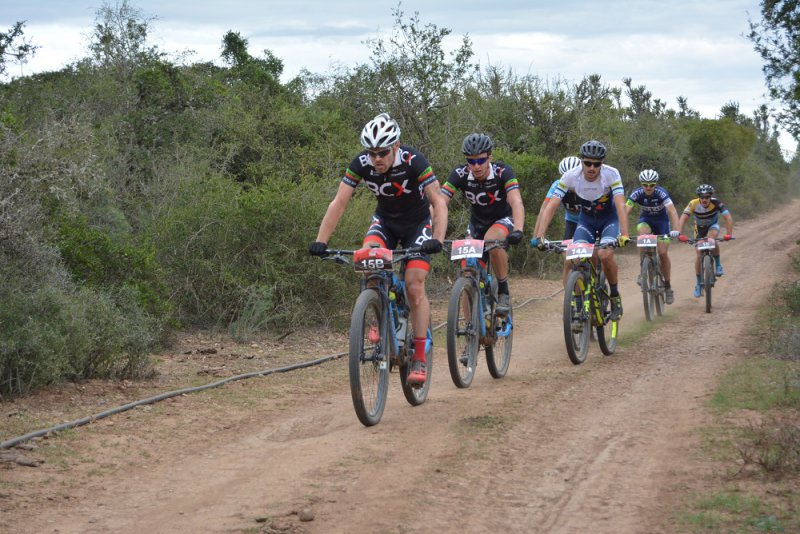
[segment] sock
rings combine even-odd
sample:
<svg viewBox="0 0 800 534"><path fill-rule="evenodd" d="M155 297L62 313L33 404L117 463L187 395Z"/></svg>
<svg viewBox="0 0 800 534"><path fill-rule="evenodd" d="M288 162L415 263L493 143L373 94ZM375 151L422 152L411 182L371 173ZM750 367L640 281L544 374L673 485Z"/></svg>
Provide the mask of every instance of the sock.
<svg viewBox="0 0 800 534"><path fill-rule="evenodd" d="M698 285L702 284L701 283L701 275L696 275L697 286Z"/></svg>
<svg viewBox="0 0 800 534"><path fill-rule="evenodd" d="M498 293L505 294L509 294L508 279L506 278L502 280L498 279Z"/></svg>
<svg viewBox="0 0 800 534"><path fill-rule="evenodd" d="M618 289L618 285L616 284L609 284L610 286L610 295L611 297L615 297L619 296Z"/></svg>
<svg viewBox="0 0 800 534"><path fill-rule="evenodd" d="M716 266L719 267L720 267L721 263L721 259L720 256L713 256L715 261Z"/></svg>
<svg viewBox="0 0 800 534"><path fill-rule="evenodd" d="M426 342L427 341L426 337L419 338L414 336L414 354L413 359L419 361L426 362L425 352Z"/></svg>
<svg viewBox="0 0 800 534"><path fill-rule="evenodd" d="M665 289L671 289L671 286L670 281L666 280L665 279L664 286L665 284Z"/></svg>

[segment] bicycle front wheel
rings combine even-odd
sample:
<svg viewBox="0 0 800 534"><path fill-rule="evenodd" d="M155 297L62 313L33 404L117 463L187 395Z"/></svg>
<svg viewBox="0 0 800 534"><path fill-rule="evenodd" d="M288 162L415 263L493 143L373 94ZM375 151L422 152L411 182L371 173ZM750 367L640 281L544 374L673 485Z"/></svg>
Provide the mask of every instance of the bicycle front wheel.
<svg viewBox="0 0 800 534"><path fill-rule="evenodd" d="M357 416L363 425L372 426L380 422L386 403L389 379L388 334L386 330L383 309L380 296L375 289L367 289L360 294L353 309L351 323L349 347L349 375L352 399Z"/></svg>
<svg viewBox="0 0 800 534"><path fill-rule="evenodd" d="M473 278L461 277L456 280L452 290L448 311L447 334L447 349L450 374L454 384L460 388L465 388L470 386L475 374L477 355L479 348L480 308L477 301L477 291Z"/></svg>
<svg viewBox="0 0 800 534"><path fill-rule="evenodd" d="M654 266L655 273L654 280L654 289L653 293L654 299L654 305L657 316L662 316L666 305L665 300L665 291L666 291L664 279L660 271L660 267Z"/></svg>
<svg viewBox="0 0 800 534"><path fill-rule="evenodd" d="M565 341L568 355L570 360L573 364L578 365L584 362L588 350L590 330L590 322L584 307L584 298L587 278L583 272L577 270L570 272L565 288L563 315L563 322Z"/></svg>
<svg viewBox="0 0 800 534"><path fill-rule="evenodd" d="M487 366L492 377L497 379L502 378L506 375L510 362L512 349L513 333L513 326L512 311L510 308L508 313L504 315L499 315L492 309L492 320L491 325L492 331L489 335L493 342L485 348L487 362Z"/></svg>
<svg viewBox="0 0 800 534"><path fill-rule="evenodd" d="M429 323L426 336L427 336L426 346L427 378L423 385L413 385L408 383L407 380L411 358L407 358L405 363L400 366L400 377L402 389L407 402L413 406L418 406L426 401L429 391L432 378L433 348L433 334L432 319L429 318ZM410 350L414 345L414 335L413 328L410 323L407 329L408 334L406 338L406 350Z"/></svg>
<svg viewBox="0 0 800 534"><path fill-rule="evenodd" d="M652 321L654 317L654 301L654 278L652 275L653 270L651 260L648 256L644 256L641 261L640 275L641 287L645 315L646 321Z"/></svg>
<svg viewBox="0 0 800 534"><path fill-rule="evenodd" d="M603 354L608 356L614 354L617 344L617 340L619 321L610 319L611 313L610 288L603 271L599 273L597 288L595 288L596 299L599 303L600 307L600 315L602 319L596 330L599 345Z"/></svg>
<svg viewBox="0 0 800 534"><path fill-rule="evenodd" d="M712 289L714 285L714 279L715 275L714 268L714 262L713 258L709 253L703 257L703 276L705 296L705 309L706 313L711 313L712 305Z"/></svg>

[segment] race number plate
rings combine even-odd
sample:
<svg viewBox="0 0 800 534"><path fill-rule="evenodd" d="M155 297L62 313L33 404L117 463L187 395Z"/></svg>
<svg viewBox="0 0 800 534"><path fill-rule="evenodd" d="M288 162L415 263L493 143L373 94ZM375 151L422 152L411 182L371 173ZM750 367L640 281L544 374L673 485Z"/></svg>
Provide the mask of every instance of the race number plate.
<svg viewBox="0 0 800 534"><path fill-rule="evenodd" d="M468 239L462 240L454 240L452 243L451 260L458 260L468 258L480 258L483 256L484 246L484 240Z"/></svg>
<svg viewBox="0 0 800 534"><path fill-rule="evenodd" d="M696 248L699 250L713 250L715 247L715 242L714 238L704 238L696 240Z"/></svg>
<svg viewBox="0 0 800 534"><path fill-rule="evenodd" d="M572 242L567 246L566 255L566 259L569 260L592 257L593 253L594 244L579 242Z"/></svg>
<svg viewBox="0 0 800 534"><path fill-rule="evenodd" d="M637 236L637 247L657 247L657 236L650 234L641 235Z"/></svg>
<svg viewBox="0 0 800 534"><path fill-rule="evenodd" d="M392 261L393 255L392 250L384 248L376 247L374 248L365 248L355 251L353 257L353 263L355 271L362 272L372 272L392 269Z"/></svg>

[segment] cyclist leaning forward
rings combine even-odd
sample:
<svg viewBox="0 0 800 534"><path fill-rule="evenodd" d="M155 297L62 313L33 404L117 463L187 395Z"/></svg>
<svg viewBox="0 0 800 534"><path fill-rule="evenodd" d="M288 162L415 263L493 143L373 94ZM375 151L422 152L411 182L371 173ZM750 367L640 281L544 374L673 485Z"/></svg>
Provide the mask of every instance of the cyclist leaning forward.
<svg viewBox="0 0 800 534"><path fill-rule="evenodd" d="M399 244L405 248L420 246L422 251L411 256L406 268L405 279L414 334L414 352L407 380L411 384L423 384L427 378L426 345L430 306L425 290L425 281L430 268L430 254L440 252L447 227L447 205L441 193L438 181L425 157L413 148L399 144L400 130L396 122L386 113L382 113L366 124L361 133L360 140L365 149L352 160L322 221L315 242L309 245L311 255L323 255L325 248L358 184L364 182L377 198L377 208L363 242L364 247L377 246L393 249Z"/></svg>
<svg viewBox="0 0 800 534"><path fill-rule="evenodd" d="M581 209L577 196L574 191L570 190L561 199L561 204L565 210L564 218L565 222L565 227L563 240L571 240L576 230ZM581 159L575 156L569 156L562 159L558 166L559 176L561 176L570 170L581 166ZM560 179L556 179L551 185L538 212L541 214L552 197L558 185ZM564 262L562 276L562 285L565 285L571 269L572 262L565 259ZM541 224L541 217L537 217L536 223L533 235L539 235L539 228Z"/></svg>
<svg viewBox="0 0 800 534"><path fill-rule="evenodd" d="M640 205L640 214L637 223L637 231L639 235L648 234L655 234L659 236L657 249L665 284L665 304L672 304L674 300L674 294L670 283L671 263L668 255L669 239L660 237L666 235L676 238L680 236L678 214L670 195L663 187L658 185L659 175L655 170L645 169L639 175L640 187L636 188L629 196L625 206L627 218L636 203Z"/></svg>
<svg viewBox="0 0 800 534"><path fill-rule="evenodd" d="M725 222L727 233L724 238L729 240L733 232L733 223L732 216L723 202L714 196L714 187L708 184L700 184L695 191L699 198L692 199L684 210L680 217L678 229L682 230L689 217L694 217L696 238L710 237L715 239L720 231L719 219L721 215ZM702 296L701 275L701 251L697 250L695 262L696 284L693 295L698 298ZM721 264L719 244L717 244L712 254L716 265L716 276L723 276L724 272Z"/></svg>
<svg viewBox="0 0 800 534"><path fill-rule="evenodd" d="M579 217L578 226L573 237L574 242L595 243L596 235L600 235L600 244L618 243L621 247L629 242L628 222L627 217L619 218L617 214L625 212L625 197L621 177L617 169L604 164L607 151L603 144L595 140L589 140L580 147L581 166L569 171L562 176L551 200L541 214L542 220L538 233L531 239L531 244L541 250L545 248L544 236L563 197L570 189L575 192L581 204L581 213ZM618 320L622 315L622 304L618 289L618 268L614 258L613 248L598 249L598 255L609 284L612 308L611 313L613 320Z"/></svg>
<svg viewBox="0 0 800 534"><path fill-rule="evenodd" d="M455 167L442 189L443 196L448 204L459 188L471 205L471 213L467 231L468 236L475 239L494 240L505 240L512 245L518 244L523 238L524 208L518 181L511 167L503 163L495 163L492 156L493 142L486 134L472 133L463 140L462 151L466 158L466 164ZM498 313L507 314L511 308L508 283L508 257L504 248L494 248L490 253L493 267L498 283L498 301L496 309Z"/></svg>

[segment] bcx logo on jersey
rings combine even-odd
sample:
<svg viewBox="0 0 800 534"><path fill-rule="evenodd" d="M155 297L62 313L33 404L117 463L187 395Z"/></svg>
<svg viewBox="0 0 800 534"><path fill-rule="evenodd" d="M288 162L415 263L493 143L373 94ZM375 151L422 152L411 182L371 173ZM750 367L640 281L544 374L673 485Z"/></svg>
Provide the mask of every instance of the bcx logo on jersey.
<svg viewBox="0 0 800 534"><path fill-rule="evenodd" d="M465 190L464 195L471 204L482 206L487 206L495 203L501 201L500 190L496 189L494 193L490 192L481 192L476 194L470 191Z"/></svg>
<svg viewBox="0 0 800 534"><path fill-rule="evenodd" d="M382 184L378 184L367 180L365 185L377 196L394 197L399 197L405 194L410 194L413 192L406 187L408 183L408 179L404 179L402 183L390 181Z"/></svg>

